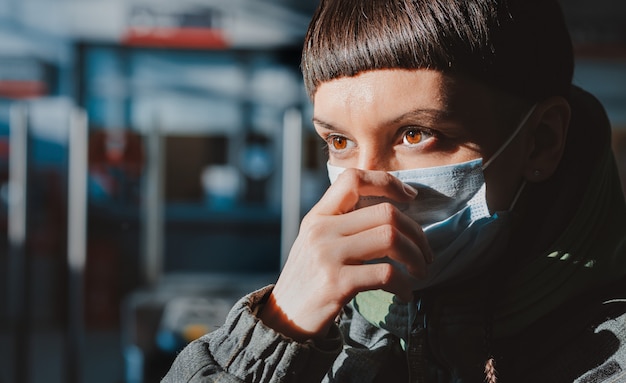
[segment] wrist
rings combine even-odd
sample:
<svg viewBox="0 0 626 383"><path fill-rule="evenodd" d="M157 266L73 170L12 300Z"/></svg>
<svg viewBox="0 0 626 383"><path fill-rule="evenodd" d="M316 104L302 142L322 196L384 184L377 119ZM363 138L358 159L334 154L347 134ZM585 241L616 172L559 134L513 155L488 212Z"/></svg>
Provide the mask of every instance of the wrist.
<svg viewBox="0 0 626 383"><path fill-rule="evenodd" d="M274 294L270 294L264 304L259 310L257 315L264 325L283 335L296 341L302 343L310 339L314 340L323 338L327 335L330 325L316 332L312 331L307 331L297 324L284 312L276 301Z"/></svg>

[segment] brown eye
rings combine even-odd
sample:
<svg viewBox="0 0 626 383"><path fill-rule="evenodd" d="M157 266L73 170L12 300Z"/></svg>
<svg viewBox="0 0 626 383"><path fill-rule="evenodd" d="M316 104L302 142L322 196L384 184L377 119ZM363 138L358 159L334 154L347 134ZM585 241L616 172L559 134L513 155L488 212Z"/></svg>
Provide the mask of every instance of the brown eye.
<svg viewBox="0 0 626 383"><path fill-rule="evenodd" d="M348 141L345 137L335 136L336 137L332 137L332 142L333 149L337 150L341 150L345 149L348 145Z"/></svg>
<svg viewBox="0 0 626 383"><path fill-rule="evenodd" d="M413 145L418 144L423 140L423 136L421 131L415 130L410 130L405 133L405 134L403 139L406 144Z"/></svg>

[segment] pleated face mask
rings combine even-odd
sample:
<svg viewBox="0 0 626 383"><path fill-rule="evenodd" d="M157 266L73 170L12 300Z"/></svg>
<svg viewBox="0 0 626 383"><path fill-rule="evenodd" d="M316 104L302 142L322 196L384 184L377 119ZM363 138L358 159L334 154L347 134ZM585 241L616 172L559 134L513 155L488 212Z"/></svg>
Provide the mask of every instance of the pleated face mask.
<svg viewBox="0 0 626 383"><path fill-rule="evenodd" d="M421 225L434 255L434 261L428 267L428 276L424 279L414 279L413 288L416 290L475 275L490 265L507 243L510 235L510 213L523 189L523 183L508 210L491 214L486 201L486 186L483 172L491 162L495 160L516 136L534 111L533 106L509 138L484 166L482 159L478 159L456 164L441 166L388 172L418 190L417 197L409 203L399 203L383 197L371 196L362 196L357 204L356 208L361 208L383 202L391 203ZM345 169L327 164L329 178L332 184ZM389 262L404 270L403 266L385 256L377 262Z"/></svg>

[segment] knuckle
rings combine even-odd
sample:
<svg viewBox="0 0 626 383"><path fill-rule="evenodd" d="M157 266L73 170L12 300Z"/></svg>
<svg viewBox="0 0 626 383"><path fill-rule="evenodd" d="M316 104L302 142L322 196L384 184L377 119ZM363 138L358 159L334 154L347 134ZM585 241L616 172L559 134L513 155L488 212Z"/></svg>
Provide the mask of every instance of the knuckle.
<svg viewBox="0 0 626 383"><path fill-rule="evenodd" d="M393 223L397 222L399 212L397 208L393 204L389 202L383 202L376 205L378 212L383 219L387 222Z"/></svg>
<svg viewBox="0 0 626 383"><path fill-rule="evenodd" d="M304 229L309 227L313 225L315 221L313 217L315 216L310 212L309 211L302 219L300 225L301 229Z"/></svg>
<svg viewBox="0 0 626 383"><path fill-rule="evenodd" d="M343 183L351 185L358 185L361 181L361 171L357 169L351 168L349 168L340 174L337 180Z"/></svg>
<svg viewBox="0 0 626 383"><path fill-rule="evenodd" d="M397 182L397 178L389 173L387 172L383 172L385 178L385 182L391 184L393 184Z"/></svg>
<svg viewBox="0 0 626 383"><path fill-rule="evenodd" d="M354 198L358 198L358 191L361 187L362 183L362 171L357 169L349 168L340 174L335 182L330 186L333 188L340 191L343 194Z"/></svg>
<svg viewBox="0 0 626 383"><path fill-rule="evenodd" d="M382 263L378 265L378 278L381 285L385 286L390 284L393 278L394 274L394 269L392 265L388 263Z"/></svg>
<svg viewBox="0 0 626 383"><path fill-rule="evenodd" d="M311 222L307 227L307 236L311 242L308 243L320 243L323 238L328 231L328 226L319 221Z"/></svg>
<svg viewBox="0 0 626 383"><path fill-rule="evenodd" d="M386 248L391 248L396 246L399 242L400 238L400 234L398 230L393 225L387 224L379 227L379 237L382 242Z"/></svg>
<svg viewBox="0 0 626 383"><path fill-rule="evenodd" d="M301 248L304 248L306 253L315 262L323 264L325 259L332 257L336 251L335 241L328 238L329 227L318 220L314 221L310 221L302 225L297 240Z"/></svg>

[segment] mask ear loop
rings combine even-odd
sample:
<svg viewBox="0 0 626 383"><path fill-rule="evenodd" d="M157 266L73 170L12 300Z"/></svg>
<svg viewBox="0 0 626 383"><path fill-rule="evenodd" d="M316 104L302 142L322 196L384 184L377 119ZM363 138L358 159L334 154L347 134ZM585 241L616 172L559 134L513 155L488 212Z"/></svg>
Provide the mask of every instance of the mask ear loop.
<svg viewBox="0 0 626 383"><path fill-rule="evenodd" d="M525 125L528 120L535 110L538 104L534 104L521 121L515 130L504 143L492 156L483 166L482 169L484 171L509 145L516 137Z"/></svg>

